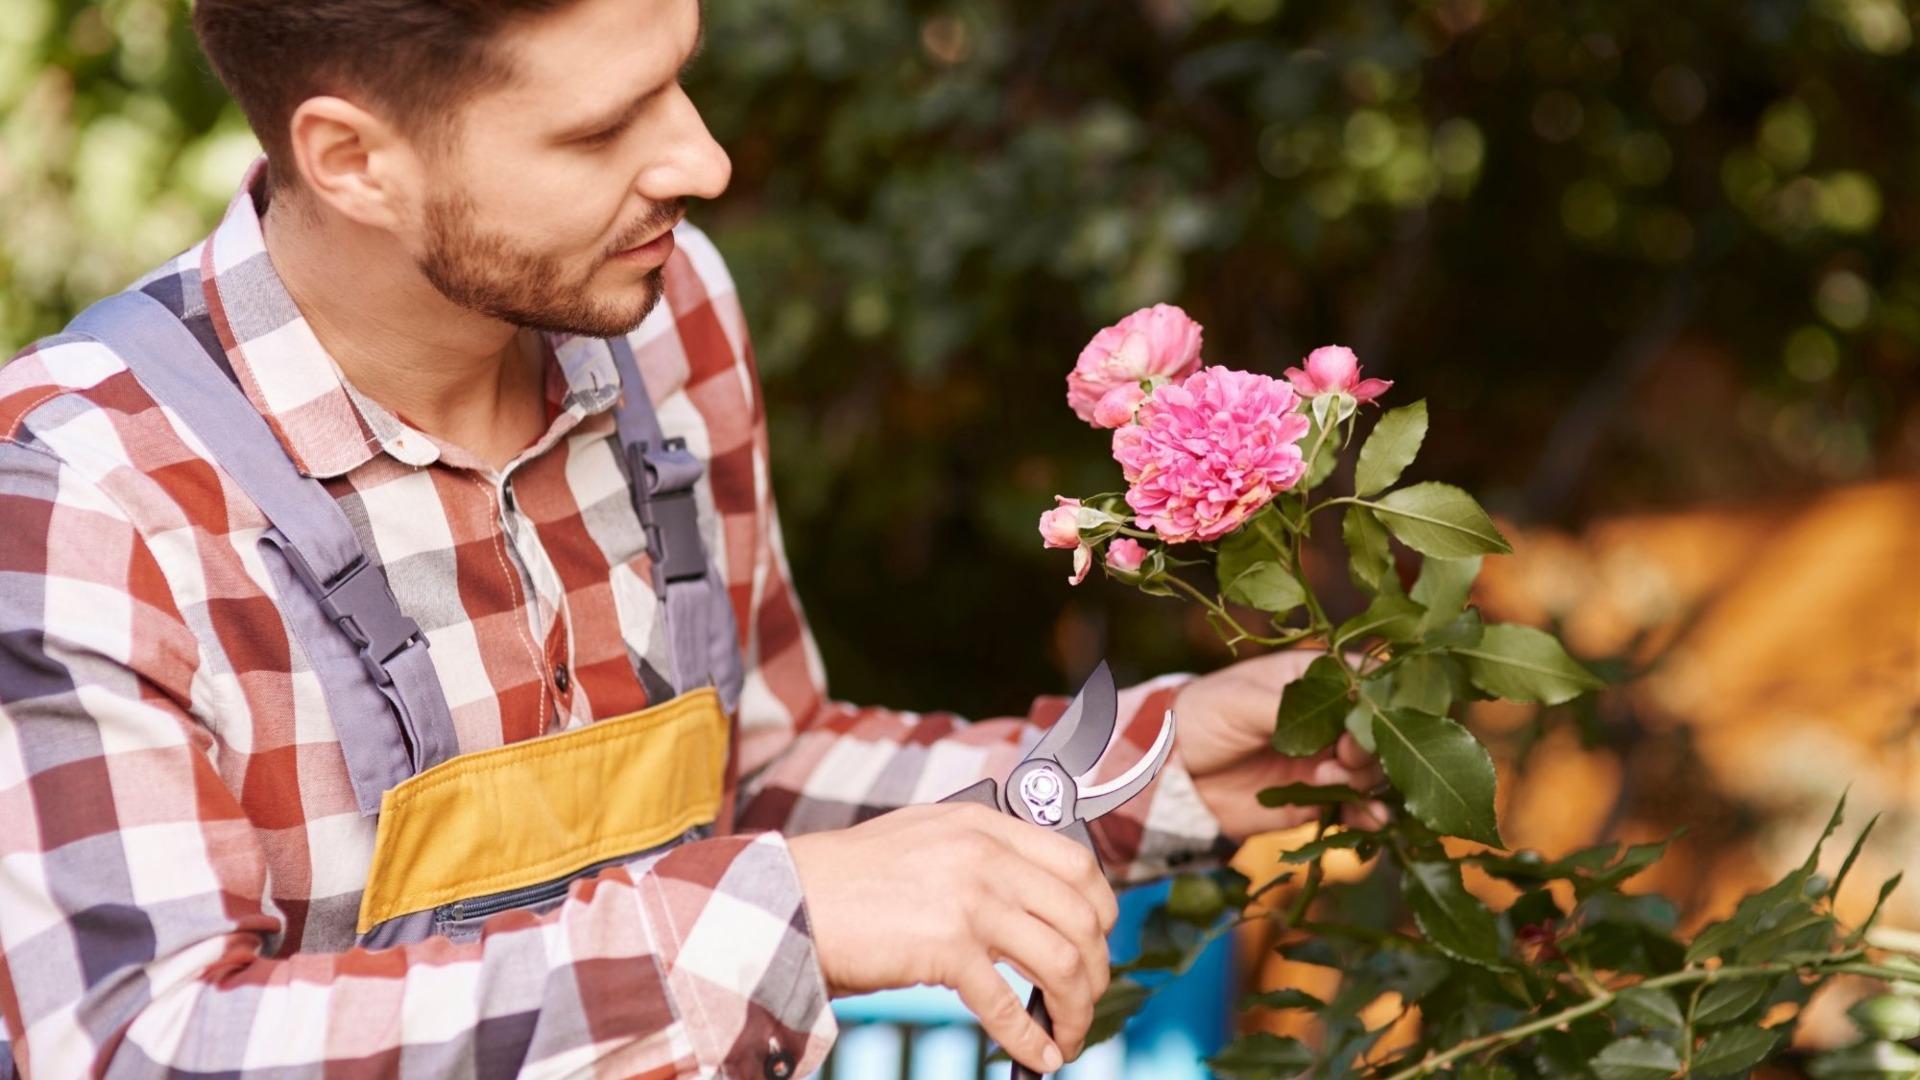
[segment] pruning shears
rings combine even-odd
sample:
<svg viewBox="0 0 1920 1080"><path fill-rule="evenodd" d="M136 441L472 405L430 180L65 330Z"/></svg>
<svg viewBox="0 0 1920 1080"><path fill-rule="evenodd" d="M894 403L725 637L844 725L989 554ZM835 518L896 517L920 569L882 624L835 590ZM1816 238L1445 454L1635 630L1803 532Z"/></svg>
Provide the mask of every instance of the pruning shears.
<svg viewBox="0 0 1920 1080"><path fill-rule="evenodd" d="M1035 825L1064 834L1096 854L1086 823L1122 806L1150 784L1171 755L1176 720L1170 708L1151 746L1143 757L1113 779L1097 784L1086 783L1108 748L1117 722L1117 694L1109 667L1101 661L1059 719L1000 783L989 777L947 797L942 802L972 802L998 810ZM1026 1012L1050 1037L1054 1028L1041 990L1033 988ZM1037 1080L1042 1075L1014 1062L1010 1080Z"/></svg>

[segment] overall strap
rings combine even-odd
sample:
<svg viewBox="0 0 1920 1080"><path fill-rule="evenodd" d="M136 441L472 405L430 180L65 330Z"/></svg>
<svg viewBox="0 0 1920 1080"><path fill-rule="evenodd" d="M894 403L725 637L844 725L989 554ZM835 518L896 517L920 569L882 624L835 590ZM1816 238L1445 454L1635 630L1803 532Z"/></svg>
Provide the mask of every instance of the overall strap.
<svg viewBox="0 0 1920 1080"><path fill-rule="evenodd" d="M720 575L712 570L698 525L695 488L705 465L687 449L684 438L665 438L628 340L618 337L607 339L624 390L614 414L624 459L629 471L631 500L645 532L653 567L655 589L666 603L666 623L672 650L672 688L678 694L705 685L715 686L728 713L735 711L744 678L732 604Z"/></svg>
<svg viewBox="0 0 1920 1080"><path fill-rule="evenodd" d="M153 399L178 416L269 520L262 544L276 551L311 596L317 614L283 595L282 602L297 631L323 619L338 631L300 634L334 720L361 814L377 815L382 793L410 776L458 753L447 704L427 653L428 643L417 624L400 609L381 570L372 564L340 506L319 482L300 473L258 410L208 355L187 327L163 304L142 292L128 290L91 305L69 327L113 349Z"/></svg>

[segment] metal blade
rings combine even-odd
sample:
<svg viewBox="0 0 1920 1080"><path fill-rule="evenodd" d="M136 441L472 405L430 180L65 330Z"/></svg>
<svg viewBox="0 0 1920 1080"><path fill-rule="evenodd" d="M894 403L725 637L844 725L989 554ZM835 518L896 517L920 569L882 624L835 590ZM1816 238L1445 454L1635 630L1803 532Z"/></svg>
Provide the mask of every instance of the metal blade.
<svg viewBox="0 0 1920 1080"><path fill-rule="evenodd" d="M1153 745L1144 756L1124 773L1104 783L1080 788L1073 815L1083 821L1098 817L1122 805L1148 786L1169 758L1173 748L1176 720L1173 710L1169 709Z"/></svg>
<svg viewBox="0 0 1920 1080"><path fill-rule="evenodd" d="M1098 761L1111 738L1117 717L1117 696L1112 675L1103 659L1086 681L1060 718L1026 756L1026 760L1049 756L1076 777L1086 772Z"/></svg>

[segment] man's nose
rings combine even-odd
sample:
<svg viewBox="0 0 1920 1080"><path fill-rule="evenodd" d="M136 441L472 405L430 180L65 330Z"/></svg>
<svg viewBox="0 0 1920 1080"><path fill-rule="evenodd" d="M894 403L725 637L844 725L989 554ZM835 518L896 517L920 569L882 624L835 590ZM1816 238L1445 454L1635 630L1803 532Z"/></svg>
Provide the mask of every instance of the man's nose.
<svg viewBox="0 0 1920 1080"><path fill-rule="evenodd" d="M716 198L726 190L731 178L731 162L729 156L713 137L685 90L676 90L677 100L672 134L655 159L638 177L638 193L653 202L663 202L683 197Z"/></svg>

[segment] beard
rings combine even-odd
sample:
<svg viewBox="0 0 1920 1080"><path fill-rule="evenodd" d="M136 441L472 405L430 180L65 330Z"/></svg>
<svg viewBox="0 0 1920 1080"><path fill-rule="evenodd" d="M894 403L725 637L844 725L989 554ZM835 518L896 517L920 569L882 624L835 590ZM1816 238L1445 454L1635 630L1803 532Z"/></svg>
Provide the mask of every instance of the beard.
<svg viewBox="0 0 1920 1080"><path fill-rule="evenodd" d="M434 199L426 208L425 252L415 262L432 286L455 304L520 327L550 333L599 338L623 336L638 328L663 296L664 266L645 273L641 295L633 298L597 299L591 291L592 276L614 253L631 247L677 220L682 206L679 200L657 206L655 212L611 246L585 272L570 274L564 261L553 255L528 250L481 226L470 198L464 192Z"/></svg>

